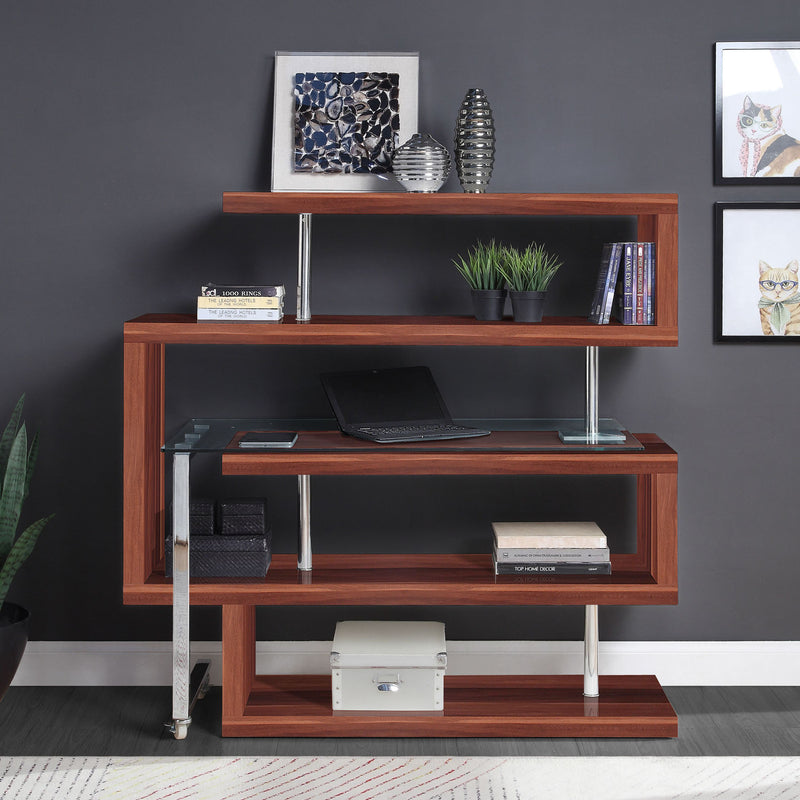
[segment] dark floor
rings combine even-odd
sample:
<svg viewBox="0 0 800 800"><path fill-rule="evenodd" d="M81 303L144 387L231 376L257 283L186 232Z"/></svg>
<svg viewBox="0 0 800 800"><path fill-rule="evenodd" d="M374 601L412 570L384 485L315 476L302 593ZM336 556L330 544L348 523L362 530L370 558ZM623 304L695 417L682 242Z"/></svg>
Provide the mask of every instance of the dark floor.
<svg viewBox="0 0 800 800"><path fill-rule="evenodd" d="M680 719L678 739L460 739L224 739L219 736L221 703L220 689L212 688L206 698L196 706L188 738L178 742L160 725L171 713L171 690L167 687L22 687L10 689L0 704L0 755L70 755L161 756L192 755L213 756L256 755L495 756L553 755L558 756L597 755L752 756L800 756L800 687L666 687L666 692Z"/></svg>

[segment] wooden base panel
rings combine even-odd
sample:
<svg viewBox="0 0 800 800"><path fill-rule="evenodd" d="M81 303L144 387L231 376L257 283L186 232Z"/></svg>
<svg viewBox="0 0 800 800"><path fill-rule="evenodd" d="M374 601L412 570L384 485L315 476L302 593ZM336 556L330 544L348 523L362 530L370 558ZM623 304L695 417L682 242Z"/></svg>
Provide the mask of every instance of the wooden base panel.
<svg viewBox="0 0 800 800"><path fill-rule="evenodd" d="M222 716L222 735L228 737L268 736L273 737L639 737L673 738L678 736L678 718L655 676L600 676L600 697L583 697L583 676L446 676L444 714L352 715L333 714L331 703L331 679L329 675L316 676L277 675L256 677L242 716Z"/></svg>

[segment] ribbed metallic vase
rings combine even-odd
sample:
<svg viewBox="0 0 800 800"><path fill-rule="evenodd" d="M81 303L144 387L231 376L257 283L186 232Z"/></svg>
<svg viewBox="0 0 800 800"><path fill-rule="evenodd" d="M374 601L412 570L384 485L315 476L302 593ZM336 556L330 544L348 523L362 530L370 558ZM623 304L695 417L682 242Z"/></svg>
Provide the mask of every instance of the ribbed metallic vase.
<svg viewBox="0 0 800 800"><path fill-rule="evenodd" d="M447 148L429 135L416 133L406 142L395 150L392 160L392 171L399 183L409 192L435 192L444 184L451 170L451 159Z"/></svg>
<svg viewBox="0 0 800 800"><path fill-rule="evenodd" d="M485 93L481 88L473 88L468 91L460 107L455 132L455 159L459 180L465 192L480 193L485 191L491 177L494 160L495 144L495 132L491 108Z"/></svg>

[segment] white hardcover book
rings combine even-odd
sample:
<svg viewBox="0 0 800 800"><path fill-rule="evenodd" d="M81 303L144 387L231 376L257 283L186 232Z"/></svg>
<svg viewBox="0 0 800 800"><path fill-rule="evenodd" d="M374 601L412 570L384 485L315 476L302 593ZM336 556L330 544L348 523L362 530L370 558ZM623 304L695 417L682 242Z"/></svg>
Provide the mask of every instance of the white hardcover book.
<svg viewBox="0 0 800 800"><path fill-rule="evenodd" d="M595 522L570 522L559 521L555 522L492 522L496 548L529 548L538 547L581 548L607 547L607 540L605 535Z"/></svg>
<svg viewBox="0 0 800 800"><path fill-rule="evenodd" d="M284 297L282 296L262 297L239 296L233 297L205 296L198 296L197 301L197 309L232 308L273 309L282 309L284 304Z"/></svg>
<svg viewBox="0 0 800 800"><path fill-rule="evenodd" d="M235 321L250 322L273 321L279 321L283 318L283 313L282 309L253 308L197 308L197 317L198 321Z"/></svg>
<svg viewBox="0 0 800 800"><path fill-rule="evenodd" d="M551 547L499 548L495 545L493 552L495 560L500 563L568 563L605 562L610 560L610 551L608 547L575 548Z"/></svg>

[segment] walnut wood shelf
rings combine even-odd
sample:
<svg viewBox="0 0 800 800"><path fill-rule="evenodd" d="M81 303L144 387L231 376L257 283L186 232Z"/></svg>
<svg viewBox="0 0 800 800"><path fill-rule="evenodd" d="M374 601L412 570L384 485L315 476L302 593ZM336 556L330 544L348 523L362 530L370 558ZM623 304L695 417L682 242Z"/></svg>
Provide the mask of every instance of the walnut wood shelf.
<svg viewBox="0 0 800 800"><path fill-rule="evenodd" d="M677 325L678 199L676 194L617 194L435 193L427 194L398 192L368 193L224 192L222 205L223 213L286 215L293 214L354 215L438 215L471 216L479 215L532 216L627 216L636 218L638 240L655 242L655 283L654 326L627 326L652 328L650 334L640 331L620 334L611 327L582 337L582 323L570 320L558 331L559 322L550 319L542 326L537 342L528 341L523 344L578 345L587 344L640 346L677 345ZM425 342L406 340L407 344L421 344ZM496 344L516 344L506 339ZM480 342L460 341L452 344L467 344Z"/></svg>
<svg viewBox="0 0 800 800"><path fill-rule="evenodd" d="M584 605L673 604L677 602L677 585L658 582L637 554L615 554L612 558L612 574L593 576L494 576L490 554L316 554L312 573L297 572L297 554L275 554L266 577L247 579L192 579L191 605L251 604L256 605L423 605ZM172 601L172 582L159 571L153 573L144 584L125 586L124 594L126 603L169 605Z"/></svg>
<svg viewBox="0 0 800 800"><path fill-rule="evenodd" d="M662 325L644 326L626 326L615 322L598 326L581 317L545 317L541 323L527 324L509 321L483 322L464 316L417 317L413 316L343 316L315 315L310 322L296 323L294 315L287 315L282 323L233 323L199 322L190 314L147 314L125 323L125 342L130 343L282 345L355 345L501 346L510 347L553 346L676 346L678 342L677 328Z"/></svg>
<svg viewBox="0 0 800 800"><path fill-rule="evenodd" d="M602 445L591 451L585 447L540 452L527 444L558 439L556 431L494 431L490 436L448 442L444 449L441 442L417 442L409 444L377 444L349 437L336 431L300 431L295 447L285 450L246 452L231 447L221 454L222 475L445 475L618 475L677 474L677 453L655 434L634 434L633 438L643 445L643 450L634 451Z"/></svg>
<svg viewBox="0 0 800 800"><path fill-rule="evenodd" d="M242 214L296 214L305 213L335 215L494 215L517 216L631 216L650 215L677 216L678 200L676 194L595 194L577 193L547 194L521 193L454 193L354 192L350 193L304 192L223 192L223 213Z"/></svg>
<svg viewBox="0 0 800 800"><path fill-rule="evenodd" d="M581 676L445 676L444 712L439 715L406 714L390 716L334 713L331 709L330 676L271 675L255 677L241 712L223 713L222 732L224 736L347 737L589 737L676 737L678 732L677 716L654 676L600 676L600 698L584 698Z"/></svg>

